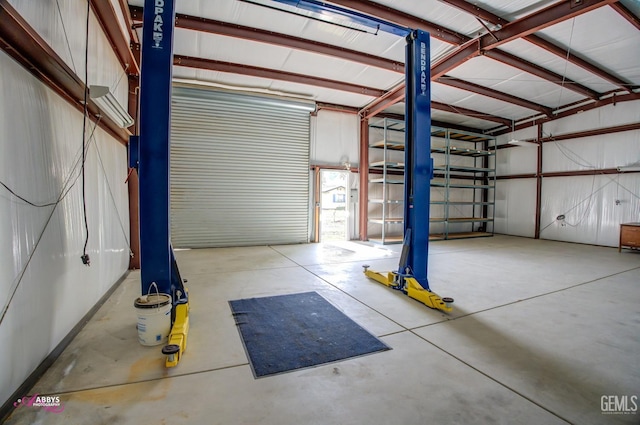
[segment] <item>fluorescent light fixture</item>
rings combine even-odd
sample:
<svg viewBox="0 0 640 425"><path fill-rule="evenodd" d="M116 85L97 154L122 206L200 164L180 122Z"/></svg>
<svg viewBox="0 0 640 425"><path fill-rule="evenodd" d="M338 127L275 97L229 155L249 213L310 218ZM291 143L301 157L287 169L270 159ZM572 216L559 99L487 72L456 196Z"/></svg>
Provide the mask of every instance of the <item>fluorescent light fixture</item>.
<svg viewBox="0 0 640 425"><path fill-rule="evenodd" d="M107 86L91 85L90 88L90 96L103 113L104 113L120 127L125 128L132 126L134 122L133 118L128 113L118 102Z"/></svg>
<svg viewBox="0 0 640 425"><path fill-rule="evenodd" d="M539 145L538 143L529 141L512 139L508 143L509 145L525 147L538 147Z"/></svg>

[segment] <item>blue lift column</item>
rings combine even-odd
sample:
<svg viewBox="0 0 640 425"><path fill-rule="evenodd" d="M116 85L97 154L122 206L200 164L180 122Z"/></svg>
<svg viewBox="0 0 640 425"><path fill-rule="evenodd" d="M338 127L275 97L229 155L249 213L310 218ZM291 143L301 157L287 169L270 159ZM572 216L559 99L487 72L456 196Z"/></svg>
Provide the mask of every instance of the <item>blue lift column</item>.
<svg viewBox="0 0 640 425"><path fill-rule="evenodd" d="M140 131L139 140L132 140L132 146L138 145L139 203L140 227L140 248L142 295L153 293L152 284L157 285L158 292L172 295L172 327L168 345L162 349L167 356L167 366L175 366L186 346L186 335L188 331L188 297L176 263L170 241L170 128L175 7L174 0L145 0L144 8L140 84Z"/></svg>
<svg viewBox="0 0 640 425"><path fill-rule="evenodd" d="M407 36L405 74L405 158L404 195L404 241L402 261L399 265L398 273L412 275L424 289L429 290L427 274L428 266L429 223L430 211L430 181L433 177L433 161L431 157L430 56L430 38L428 33L420 30L414 30Z"/></svg>
<svg viewBox="0 0 640 425"><path fill-rule="evenodd" d="M420 30L412 30L407 36L405 69L406 77L405 83L406 89L405 132L404 223L404 242L397 272L380 273L369 269L368 264L363 267L366 276L394 289L399 290L429 307L447 312L452 311L453 298L443 298L430 290L428 279L428 261L430 202L430 181L433 177L433 161L431 157L430 54L430 43L429 34Z"/></svg>

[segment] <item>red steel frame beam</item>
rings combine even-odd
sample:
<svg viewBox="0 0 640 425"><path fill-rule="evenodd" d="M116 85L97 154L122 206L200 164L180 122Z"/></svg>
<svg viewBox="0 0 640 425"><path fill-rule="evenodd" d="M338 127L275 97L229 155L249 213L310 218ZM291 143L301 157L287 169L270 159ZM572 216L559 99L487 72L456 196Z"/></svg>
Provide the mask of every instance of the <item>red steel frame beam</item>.
<svg viewBox="0 0 640 425"><path fill-rule="evenodd" d="M527 36L542 29L614 2L615 0L585 0L578 5L574 5L574 0L565 0L540 11L505 25L501 29L479 37L461 46L444 57L434 65L432 74L439 77L472 57L474 49L483 54L494 59L534 74L557 84L564 82L568 88L586 96L595 99L599 98L599 93L585 87L526 61L496 49L501 45L510 41Z"/></svg>
<svg viewBox="0 0 640 425"><path fill-rule="evenodd" d="M551 82L565 87L584 96L595 100L600 97L600 93L586 87L572 80L555 73L537 65L498 49L483 52L484 56L488 57L526 72Z"/></svg>
<svg viewBox="0 0 640 425"><path fill-rule="evenodd" d="M640 19L636 16L628 9L625 6L618 2L611 4L611 7L629 22L639 30L640 30Z"/></svg>
<svg viewBox="0 0 640 425"><path fill-rule="evenodd" d="M66 64L46 42L17 12L8 2L0 0L0 47L21 64L30 72L78 110L84 113L84 106L81 102L84 97L85 85L79 77ZM98 125L121 143L126 145L130 134L127 130L119 128L114 122L104 115ZM90 119L95 122L97 116L100 112L97 106L90 100L88 106Z"/></svg>
<svg viewBox="0 0 640 425"><path fill-rule="evenodd" d="M447 28L442 27L436 24L423 19L380 4L365 0L331 0L330 3L342 6L371 16L382 17L386 20L413 29L421 29L430 33L430 36L445 42L456 45L462 44L468 40L467 36Z"/></svg>
<svg viewBox="0 0 640 425"><path fill-rule="evenodd" d="M512 128L502 129L502 127L486 130L487 134L501 135L510 132L519 130L547 122L566 117L608 105L632 101L640 100L640 93L630 93L632 94L615 95L586 104L581 101L572 103L559 108L562 112L555 114L551 118L534 116L522 119L523 123L517 124Z"/></svg>
<svg viewBox="0 0 640 425"><path fill-rule="evenodd" d="M362 109L361 112L362 117L367 119L372 117L376 115L381 112L388 107L404 100L405 96L405 87L404 82L395 88L389 91L384 95L376 99Z"/></svg>
<svg viewBox="0 0 640 425"><path fill-rule="evenodd" d="M355 93L367 96L379 97L385 94L384 90L359 85L350 83L305 75L247 65L238 64L214 60L178 55L174 55L174 65L222 72L239 74L262 78L273 79L303 84Z"/></svg>
<svg viewBox="0 0 640 425"><path fill-rule="evenodd" d="M638 123L627 124L610 127L583 131L579 132L569 133L548 137L540 138L538 142L544 143L565 140L596 136L629 131L640 130L640 122Z"/></svg>
<svg viewBox="0 0 640 425"><path fill-rule="evenodd" d="M98 21L118 58L123 68L129 75L139 75L140 70L139 65L130 48L130 44L126 39L118 22L118 17L114 9L111 1L97 0L90 0L91 7L93 9Z"/></svg>
<svg viewBox="0 0 640 425"><path fill-rule="evenodd" d="M552 112L552 108L547 107L509 94L495 90L490 88L449 76L446 75L435 80L438 83L449 86L472 92L499 100L543 113L548 116L551 116Z"/></svg>
<svg viewBox="0 0 640 425"><path fill-rule="evenodd" d="M625 90L630 91L632 88L629 83L592 64L568 51L534 34L529 34L524 39L562 58L567 60L571 63L580 67L591 73L600 77ZM505 26L508 21L492 13L464 0L441 0L482 20L495 25ZM615 9L620 6L630 13L626 8L619 3L610 4ZM637 24L640 25L640 20Z"/></svg>
<svg viewBox="0 0 640 425"><path fill-rule="evenodd" d="M391 71L400 73L404 72L404 63L373 55L319 42L265 30L182 14L176 14L176 27L186 29L232 37L312 52L340 58ZM143 7L130 6L132 19L142 21Z"/></svg>
<svg viewBox="0 0 640 425"><path fill-rule="evenodd" d="M480 37L480 43L483 50L493 49L516 39L525 37L536 32L556 24L583 14L609 4L614 3L619 0L581 0L579 3L574 0L565 0L558 3L553 4L546 8L520 19L504 25L501 29L490 34L486 34Z"/></svg>
<svg viewBox="0 0 640 425"><path fill-rule="evenodd" d="M473 110L466 108L450 105L432 101L431 104L431 108L433 109L465 115L471 117L485 120L500 123L504 125L511 125L512 121L508 119L488 114L478 111Z"/></svg>

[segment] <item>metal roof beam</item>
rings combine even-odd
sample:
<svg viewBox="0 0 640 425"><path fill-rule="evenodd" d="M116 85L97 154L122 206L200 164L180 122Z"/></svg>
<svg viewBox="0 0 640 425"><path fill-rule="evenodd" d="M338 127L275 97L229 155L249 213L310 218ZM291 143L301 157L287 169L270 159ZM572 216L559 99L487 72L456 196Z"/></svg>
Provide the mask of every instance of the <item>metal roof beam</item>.
<svg viewBox="0 0 640 425"><path fill-rule="evenodd" d="M404 72L404 63L361 52L306 39L275 32L204 18L181 14L176 14L176 27L180 28L238 38L317 53L339 58L400 73ZM143 8L131 5L129 9L133 20L142 21Z"/></svg>
<svg viewBox="0 0 640 425"><path fill-rule="evenodd" d="M330 3L342 6L369 15L377 17L382 17L386 20L413 29L421 29L430 33L430 36L445 42L456 45L461 45L470 39L467 36L450 29L442 27L436 24L426 20L380 4L365 0L331 0Z"/></svg>
<svg viewBox="0 0 640 425"><path fill-rule="evenodd" d="M564 0L539 11L517 20L504 25L501 29L490 34L486 34L480 37L481 47L483 50L487 50L496 48L515 39L522 38L541 30L609 4L616 2L618 0L582 0L578 2L575 0Z"/></svg>
<svg viewBox="0 0 640 425"><path fill-rule="evenodd" d="M431 104L432 109L441 110L441 111L450 112L467 116L478 119L495 122L505 125L510 126L512 125L512 120L481 112L470 109L432 101Z"/></svg>
<svg viewBox="0 0 640 425"><path fill-rule="evenodd" d="M278 80L321 87L375 97L379 97L385 94L384 90L354 84L301 74L293 73L247 65L180 55L174 55L174 65L201 69L211 70L221 72L238 74L262 78Z"/></svg>
<svg viewBox="0 0 640 425"><path fill-rule="evenodd" d="M601 97L599 93L576 82L530 62L524 60L508 53L498 49L483 52L485 56L493 59L549 81L556 84L567 88L584 96L595 100Z"/></svg>
<svg viewBox="0 0 640 425"><path fill-rule="evenodd" d="M568 61L568 62L580 67L585 70L603 79L624 90L631 92L634 87L633 85L587 61L564 49L536 35L530 35L524 38L524 39L533 44Z"/></svg>
<svg viewBox="0 0 640 425"><path fill-rule="evenodd" d="M446 75L435 80L438 83L468 91L516 105L529 109L541 112L550 117L552 113L552 108L547 107L509 94L483 86Z"/></svg>
<svg viewBox="0 0 640 425"><path fill-rule="evenodd" d="M140 71L140 67L133 54L129 44L124 35L119 24L117 15L112 3L113 2L100 0L90 0L91 6L103 30L122 66L129 75L139 75Z"/></svg>
<svg viewBox="0 0 640 425"><path fill-rule="evenodd" d="M75 73L56 53L38 33L20 15L7 1L0 1L0 48L4 50L32 74L78 110L83 113L85 108L82 102L84 98L85 84ZM103 116L97 124L122 144L126 144L130 133L125 129L120 128L109 117ZM96 115L100 114L99 108L89 98L88 107L90 120L97 121Z"/></svg>
<svg viewBox="0 0 640 425"><path fill-rule="evenodd" d="M386 92L383 96L379 97L361 109L361 114L363 119L368 119L378 114L388 107L404 100L405 96L405 84L402 83L393 89Z"/></svg>
<svg viewBox="0 0 640 425"><path fill-rule="evenodd" d="M617 12L623 17L637 29L640 30L640 18L636 16L627 8L619 2L617 2L610 5Z"/></svg>
<svg viewBox="0 0 640 425"><path fill-rule="evenodd" d="M569 51L550 42L534 34L530 34L523 38L533 44L568 61L573 64L580 67L593 74L627 91L631 91L633 88L629 83L589 62L575 55ZM464 11L482 20L495 25L505 26L508 21L492 13L464 0L440 0L454 7ZM619 4L624 9L618 2L611 5L615 9ZM639 28L640 30L640 20L636 19Z"/></svg>

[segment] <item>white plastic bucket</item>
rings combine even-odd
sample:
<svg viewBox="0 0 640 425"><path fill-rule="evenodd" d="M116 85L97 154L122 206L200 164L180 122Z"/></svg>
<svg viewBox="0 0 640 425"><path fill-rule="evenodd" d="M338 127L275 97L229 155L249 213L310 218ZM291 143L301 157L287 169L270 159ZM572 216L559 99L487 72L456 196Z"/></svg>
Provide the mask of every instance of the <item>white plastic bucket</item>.
<svg viewBox="0 0 640 425"><path fill-rule="evenodd" d="M155 294L148 294L137 298L134 303L137 314L137 321L138 339L141 344L145 346L154 346L166 343L171 327L171 313L172 305L170 295L156 292Z"/></svg>

